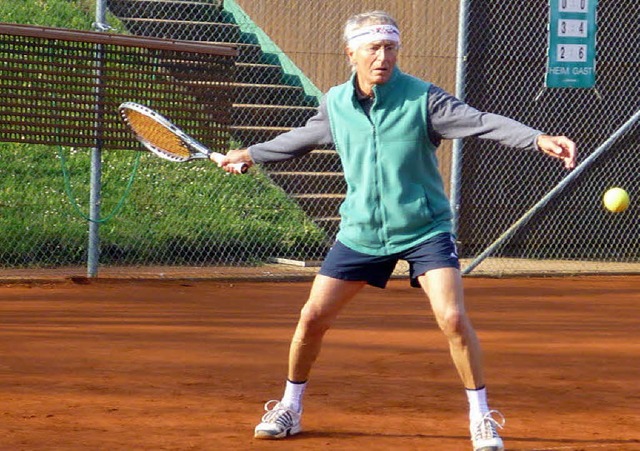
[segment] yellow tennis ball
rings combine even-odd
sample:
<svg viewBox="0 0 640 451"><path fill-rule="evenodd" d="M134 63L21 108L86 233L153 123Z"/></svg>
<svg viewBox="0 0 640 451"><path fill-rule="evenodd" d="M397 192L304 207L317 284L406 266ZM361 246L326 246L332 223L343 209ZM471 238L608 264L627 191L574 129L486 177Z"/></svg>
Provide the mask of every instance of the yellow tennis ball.
<svg viewBox="0 0 640 451"><path fill-rule="evenodd" d="M614 187L606 191L603 197L603 201L604 205L609 211L614 212L621 212L625 211L628 207L630 201L628 193L623 189L618 187Z"/></svg>

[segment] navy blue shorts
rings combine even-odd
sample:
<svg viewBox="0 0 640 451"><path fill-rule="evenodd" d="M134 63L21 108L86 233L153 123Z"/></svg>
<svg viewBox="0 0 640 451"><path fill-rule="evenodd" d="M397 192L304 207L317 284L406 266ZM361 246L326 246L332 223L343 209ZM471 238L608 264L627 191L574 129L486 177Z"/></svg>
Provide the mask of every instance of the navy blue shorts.
<svg viewBox="0 0 640 451"><path fill-rule="evenodd" d="M430 270L447 267L459 269L460 266L454 239L450 233L441 233L403 252L386 256L374 256L358 252L337 241L328 253L321 267L319 274L337 279L355 281L363 281L375 287L384 288L392 274L398 261L403 259L409 263L411 286L420 287L417 278Z"/></svg>

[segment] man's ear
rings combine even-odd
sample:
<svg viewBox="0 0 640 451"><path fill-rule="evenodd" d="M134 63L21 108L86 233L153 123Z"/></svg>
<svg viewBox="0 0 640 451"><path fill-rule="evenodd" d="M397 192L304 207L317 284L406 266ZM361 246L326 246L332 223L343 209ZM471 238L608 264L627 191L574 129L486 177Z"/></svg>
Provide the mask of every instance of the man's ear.
<svg viewBox="0 0 640 451"><path fill-rule="evenodd" d="M350 48L349 46L345 47L345 52L347 56L350 63L351 64L353 65L354 63L354 55L355 51Z"/></svg>

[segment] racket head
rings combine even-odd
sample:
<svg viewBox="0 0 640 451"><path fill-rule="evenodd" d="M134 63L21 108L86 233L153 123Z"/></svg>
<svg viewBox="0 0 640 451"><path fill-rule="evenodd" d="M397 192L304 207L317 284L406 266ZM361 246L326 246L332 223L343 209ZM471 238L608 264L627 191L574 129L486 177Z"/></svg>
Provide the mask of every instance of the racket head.
<svg viewBox="0 0 640 451"><path fill-rule="evenodd" d="M138 141L149 150L159 157L174 162L183 162L195 159L209 159L207 148L201 145L187 135L180 129L163 116L148 107L132 102L123 102L118 109L123 120L131 130Z"/></svg>

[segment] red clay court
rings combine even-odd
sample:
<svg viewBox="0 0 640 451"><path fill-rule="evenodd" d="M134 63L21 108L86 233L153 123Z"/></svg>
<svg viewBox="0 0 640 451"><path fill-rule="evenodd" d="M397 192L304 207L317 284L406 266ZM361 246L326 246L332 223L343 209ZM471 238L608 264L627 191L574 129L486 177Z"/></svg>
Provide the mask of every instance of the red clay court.
<svg viewBox="0 0 640 451"><path fill-rule="evenodd" d="M469 451L465 396L448 354L445 339L436 325L420 290L409 288L407 280L393 280L385 291L367 287L348 308L329 333L308 387L302 435L278 443L255 441L252 434L265 402L282 394L289 341L310 282L265 282L205 280L114 280L66 280L5 282L0 288L1 393L0 448L8 450L415 450ZM504 414L508 422L502 434L509 451L562 450L573 451L640 450L640 319L640 275L558 278L466 278L467 306L484 346L490 404Z"/></svg>

